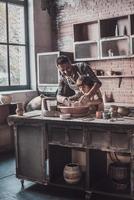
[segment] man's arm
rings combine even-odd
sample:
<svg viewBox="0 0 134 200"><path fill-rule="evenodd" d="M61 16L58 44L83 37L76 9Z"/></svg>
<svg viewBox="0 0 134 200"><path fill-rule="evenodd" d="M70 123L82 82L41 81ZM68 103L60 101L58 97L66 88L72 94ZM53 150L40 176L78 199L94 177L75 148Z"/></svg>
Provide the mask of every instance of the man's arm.
<svg viewBox="0 0 134 200"><path fill-rule="evenodd" d="M58 87L57 97L57 101L60 103L65 105L68 106L71 104L71 100L70 102L68 95L69 97L69 92L68 94L69 90L68 92L66 87L66 83L67 85L66 80L63 79L65 78L61 76L60 79ZM72 95L72 93L70 93L71 97Z"/></svg>
<svg viewBox="0 0 134 200"><path fill-rule="evenodd" d="M63 95L64 81L62 77L60 77L60 80L58 86L57 99L58 102L63 104L64 100L65 102L66 97L64 96Z"/></svg>

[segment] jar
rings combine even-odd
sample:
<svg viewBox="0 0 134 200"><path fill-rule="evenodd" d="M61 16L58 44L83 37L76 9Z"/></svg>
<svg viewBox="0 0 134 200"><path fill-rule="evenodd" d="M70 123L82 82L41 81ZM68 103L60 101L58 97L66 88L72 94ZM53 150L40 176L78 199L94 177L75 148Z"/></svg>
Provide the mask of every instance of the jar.
<svg viewBox="0 0 134 200"><path fill-rule="evenodd" d="M96 117L97 119L101 119L102 117L102 111L96 111Z"/></svg>
<svg viewBox="0 0 134 200"><path fill-rule="evenodd" d="M103 119L109 119L111 117L109 111L104 111L102 115L103 115Z"/></svg>
<svg viewBox="0 0 134 200"><path fill-rule="evenodd" d="M71 184L75 184L79 182L81 177L81 171L79 165L78 165L74 163L70 163L66 165L65 165L63 173L64 179L67 183Z"/></svg>
<svg viewBox="0 0 134 200"><path fill-rule="evenodd" d="M24 108L23 103L17 103L16 114L19 116L23 116L24 110Z"/></svg>

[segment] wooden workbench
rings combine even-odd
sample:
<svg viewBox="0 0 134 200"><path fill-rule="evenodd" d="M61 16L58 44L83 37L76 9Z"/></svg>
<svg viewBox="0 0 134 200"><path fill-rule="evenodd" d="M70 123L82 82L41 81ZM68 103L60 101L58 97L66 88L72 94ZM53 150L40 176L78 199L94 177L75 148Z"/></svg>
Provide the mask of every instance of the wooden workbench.
<svg viewBox="0 0 134 200"><path fill-rule="evenodd" d="M14 128L15 139L16 159L16 175L21 181L23 186L24 180L29 180L43 184L48 184L85 191L86 198L89 198L93 192L97 193L134 199L134 126L134 120L121 118L112 120L91 118L90 116L79 118L72 118L67 120L63 120L58 117L41 117L41 111L34 111L32 112L26 113L21 117L14 115L9 116L8 121ZM129 183L126 189L120 190L115 187L108 174L108 167L109 163L108 158L109 153L114 153L129 157L130 163L130 178ZM65 182L63 176L63 172L64 166L68 163L74 162L72 156L72 151L81 152L85 159L84 166L82 169L82 177L79 183L71 185ZM81 162L78 165L83 166Z"/></svg>

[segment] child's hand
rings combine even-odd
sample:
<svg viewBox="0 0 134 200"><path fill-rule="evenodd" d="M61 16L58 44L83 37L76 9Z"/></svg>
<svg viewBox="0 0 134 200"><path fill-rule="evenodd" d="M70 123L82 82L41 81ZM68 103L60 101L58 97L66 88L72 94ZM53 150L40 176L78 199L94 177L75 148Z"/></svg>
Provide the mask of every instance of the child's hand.
<svg viewBox="0 0 134 200"><path fill-rule="evenodd" d="M81 106L81 103L78 101L74 102L70 105L73 107L76 107Z"/></svg>
<svg viewBox="0 0 134 200"><path fill-rule="evenodd" d="M86 104L88 100L88 97L85 93L84 95L80 97L79 102L82 104Z"/></svg>

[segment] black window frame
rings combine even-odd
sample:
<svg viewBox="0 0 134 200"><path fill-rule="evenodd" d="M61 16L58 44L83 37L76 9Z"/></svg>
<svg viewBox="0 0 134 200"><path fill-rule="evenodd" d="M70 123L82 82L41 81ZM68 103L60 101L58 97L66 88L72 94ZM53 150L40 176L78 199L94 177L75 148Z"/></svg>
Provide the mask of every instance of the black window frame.
<svg viewBox="0 0 134 200"><path fill-rule="evenodd" d="M0 91L6 91L17 90L21 90L30 89L30 60L29 43L29 34L28 17L28 0L18 1L20 0L0 0L0 2L2 2L6 3L6 14L7 20L6 24L7 34L7 43L3 42L0 42L0 45L4 44L7 45L7 54L8 74L8 79L9 85L7 86L0 86ZM9 47L12 45L25 46L26 48L26 85L10 85L10 71L9 54ZM17 43L9 43L9 38L8 25L9 27L8 20L8 3L12 3L11 4L24 6L24 10L25 32L25 45L24 45Z"/></svg>

